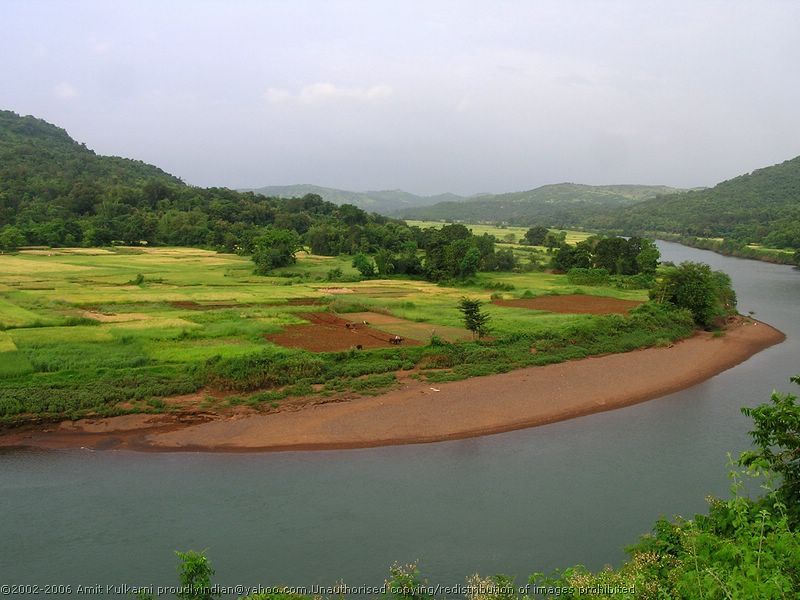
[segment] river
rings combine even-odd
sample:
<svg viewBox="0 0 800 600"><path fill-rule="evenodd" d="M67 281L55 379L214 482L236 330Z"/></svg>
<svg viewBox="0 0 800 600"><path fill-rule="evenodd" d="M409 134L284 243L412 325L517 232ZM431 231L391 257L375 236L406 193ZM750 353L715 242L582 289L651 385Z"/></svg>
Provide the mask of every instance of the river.
<svg viewBox="0 0 800 600"><path fill-rule="evenodd" d="M695 387L635 406L522 431L443 443L358 450L256 454L152 453L69 451L12 451L0 455L0 583L21 584L122 585L173 584L177 581L174 550L207 550L218 573L215 581L222 584L331 585L340 580L351 586L382 584L391 563L417 561L430 583L459 584L472 572L513 574L522 585L530 573L582 563L593 569L623 561L623 547L648 530L658 516L691 515L705 510L704 496L727 494L727 455L748 447L748 424L738 407L766 402L772 389L792 390L788 377L800 372L800 272L790 267L733 258L669 243L659 243L664 260L705 262L732 275L740 308L786 332L788 340ZM92 597L115 597L113 592Z"/></svg>

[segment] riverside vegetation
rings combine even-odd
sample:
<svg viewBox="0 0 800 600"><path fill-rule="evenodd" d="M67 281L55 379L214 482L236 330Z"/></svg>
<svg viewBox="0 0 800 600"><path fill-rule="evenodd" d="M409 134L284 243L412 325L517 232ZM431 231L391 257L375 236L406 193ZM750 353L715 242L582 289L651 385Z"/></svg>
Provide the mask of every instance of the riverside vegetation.
<svg viewBox="0 0 800 600"><path fill-rule="evenodd" d="M625 276L599 285L575 284L569 276L537 271L483 273L442 284L396 276L384 279L362 278L352 265L351 257L323 257L300 253L296 263L265 276L255 275L251 259L199 249L114 247L102 249L31 250L0 257L0 358L0 415L4 424L85 416L223 408L242 403L269 411L291 396L373 393L393 385L396 373L403 372L432 381L444 381L667 343L691 335L694 325L690 311L650 301L624 315L560 314L494 304L492 298L519 298L587 292L605 297L646 301L648 290L627 288ZM316 352L273 344L267 337L304 321L308 312L396 315L400 336L417 336L418 343L368 350ZM482 302L481 310L491 317L491 335L471 342L457 304L464 296ZM346 283L328 281L331 270L341 274Z"/></svg>
<svg viewBox="0 0 800 600"><path fill-rule="evenodd" d="M651 241L533 228L522 233L453 224L430 227L368 213L348 203L338 206L313 194L287 199L217 188L195 188L151 165L122 158L100 156L70 138L65 131L41 120L0 110L0 252L0 322L0 424L131 413L218 410L242 404L266 411L278 409L286 398L374 393L392 386L398 373L439 382L674 342L692 334L695 324L711 328L736 307L727 280L694 270L697 276L678 278L667 268L660 277L663 292L645 302L657 282L658 251ZM643 302L642 306L614 314L562 314L532 310L491 301L579 293ZM305 347L296 326L316 320L324 324L335 343L321 349ZM472 307L467 325L480 339L470 340L458 307L463 297ZM610 191L645 196L653 191L633 186ZM361 322L345 323L347 314L359 315ZM396 343L390 346L378 337L389 334ZM367 321L383 321L375 331Z"/></svg>
<svg viewBox="0 0 800 600"><path fill-rule="evenodd" d="M467 577L465 588L467 600L521 600L529 598L612 598L626 600L697 599L773 600L796 598L800 585L800 472L798 465L800 450L800 407L795 395L775 392L769 403L741 410L755 422L750 434L755 448L741 454L731 468L731 496L727 499L709 498L709 511L691 518L659 519L650 533L626 549L630 559L617 569L609 567L595 573L577 565L551 574L533 573L521 594L513 578L502 575ZM220 597L212 583L214 571L207 557L202 552L179 553L180 592L176 597L187 600L209 600ZM392 565L382 596L385 600L434 600L433 585L423 578L417 565ZM279 588L275 591L247 596L245 600L309 600L313 598ZM745 481L761 483L762 495L750 498L745 491ZM137 596L141 600L153 598L144 590ZM800 376L792 379L800 384Z"/></svg>
<svg viewBox="0 0 800 600"><path fill-rule="evenodd" d="M610 193L587 187L580 193L563 197L568 184L541 187L535 190L459 202L444 202L430 206L404 209L400 215L418 219L510 224L526 227L541 225L559 228L574 228L628 235L644 235L681 243L730 255L786 264L800 264L800 156L779 164L760 169L720 183L712 188L684 191L667 189L645 188L650 197L638 190L639 196L629 194L631 186L617 186L630 196L627 201L606 199Z"/></svg>

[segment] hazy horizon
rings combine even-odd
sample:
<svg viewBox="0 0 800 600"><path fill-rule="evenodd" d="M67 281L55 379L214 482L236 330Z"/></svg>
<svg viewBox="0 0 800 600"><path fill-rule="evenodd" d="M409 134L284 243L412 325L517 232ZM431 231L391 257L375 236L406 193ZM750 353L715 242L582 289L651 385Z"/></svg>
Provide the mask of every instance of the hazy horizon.
<svg viewBox="0 0 800 600"><path fill-rule="evenodd" d="M0 7L3 23L0 107L51 121L97 152L148 161L194 185L242 188L310 184L355 191L404 190L418 195L500 193L565 182L595 185L638 184L699 188L800 155L800 82L793 76L800 51L800 4L781 2L584 2L468 2L404 3L340 1L316 2L73 2L7 0Z"/></svg>

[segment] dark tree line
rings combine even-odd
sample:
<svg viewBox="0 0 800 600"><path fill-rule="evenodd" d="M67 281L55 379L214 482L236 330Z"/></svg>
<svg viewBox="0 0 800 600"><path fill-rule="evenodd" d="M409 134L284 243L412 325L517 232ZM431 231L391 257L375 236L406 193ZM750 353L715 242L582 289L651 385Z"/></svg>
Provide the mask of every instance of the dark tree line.
<svg viewBox="0 0 800 600"><path fill-rule="evenodd" d="M658 265L660 253L652 240L634 237L628 239L620 237L605 237L593 236L573 246L564 245L559 248L553 257L552 266L555 270L566 272L573 268L588 269L604 269L610 274L619 275L654 274Z"/></svg>

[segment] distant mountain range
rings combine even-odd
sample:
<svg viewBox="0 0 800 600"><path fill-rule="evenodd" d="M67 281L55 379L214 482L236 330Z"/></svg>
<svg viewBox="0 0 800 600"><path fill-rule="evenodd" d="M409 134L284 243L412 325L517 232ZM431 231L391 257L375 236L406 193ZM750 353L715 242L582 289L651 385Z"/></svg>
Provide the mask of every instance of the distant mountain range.
<svg viewBox="0 0 800 600"><path fill-rule="evenodd" d="M276 215L293 211L305 213L299 220L314 221L321 209L313 203L280 201L313 193L335 204L353 204L365 210L395 217L479 223L484 222L581 228L596 231L629 234L667 234L724 239L737 245L756 243L778 248L800 248L800 157L725 181L709 189L681 190L665 186L641 185L594 186L569 183L547 185L528 191L467 197L451 194L421 196L399 190L354 192L309 185L263 187L246 194L220 188L196 188L152 165L136 160L98 155L70 137L65 130L37 118L0 110L0 230L11 226L21 231L26 243L54 245L102 245L114 240L149 240L180 245L213 245L234 234L219 223L232 223L255 227L281 222Z"/></svg>
<svg viewBox="0 0 800 600"><path fill-rule="evenodd" d="M425 207L413 207L396 211L403 218L438 220L458 220L466 222L501 222L525 225L541 224L556 226L573 224L576 215L586 215L627 206L650 199L683 191L672 187L647 185L618 185L596 186L570 183L551 184L527 191L482 196L457 202L443 202Z"/></svg>
<svg viewBox="0 0 800 600"><path fill-rule="evenodd" d="M800 248L800 156L790 160L724 181L711 188L691 191L641 202L617 212L608 214L597 220L594 226L627 231L657 233L664 232L701 237L718 237L742 243L757 243L778 248Z"/></svg>
<svg viewBox="0 0 800 600"><path fill-rule="evenodd" d="M469 199L455 194L446 193L432 196L421 196L401 190L388 190L357 192L306 184L283 186L269 186L244 189L239 191L250 191L270 197L281 197L286 198L301 197L307 194L317 194L325 200L338 204L352 204L364 210L389 215L406 208L434 205L441 202L460 202Z"/></svg>

